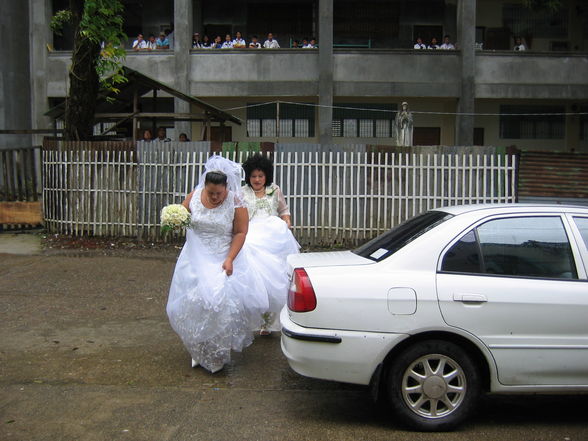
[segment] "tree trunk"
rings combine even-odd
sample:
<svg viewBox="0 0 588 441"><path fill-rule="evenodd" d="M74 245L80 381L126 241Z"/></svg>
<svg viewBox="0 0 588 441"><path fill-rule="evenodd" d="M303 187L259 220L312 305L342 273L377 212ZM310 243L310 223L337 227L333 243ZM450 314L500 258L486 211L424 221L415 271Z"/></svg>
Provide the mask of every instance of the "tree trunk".
<svg viewBox="0 0 588 441"><path fill-rule="evenodd" d="M69 95L66 102L65 123L65 129L64 136L66 140L89 140L93 134L94 119L97 97L99 89L99 79L96 69L96 63L100 53L100 45L89 40L81 35L79 25L83 12L84 0L70 0L70 7L73 14L74 44L71 67L69 76L70 82Z"/></svg>

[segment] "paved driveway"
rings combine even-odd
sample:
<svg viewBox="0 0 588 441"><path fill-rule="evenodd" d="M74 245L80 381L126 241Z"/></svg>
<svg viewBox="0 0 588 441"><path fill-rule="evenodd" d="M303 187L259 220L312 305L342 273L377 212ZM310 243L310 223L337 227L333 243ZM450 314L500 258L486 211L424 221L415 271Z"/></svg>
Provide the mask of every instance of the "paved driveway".
<svg viewBox="0 0 588 441"><path fill-rule="evenodd" d="M588 396L556 397L494 397L485 400L477 416L457 432L448 434L427 434L407 432L402 425L373 404L366 388L306 379L292 372L281 354L278 335L260 337L221 372L214 375L189 367L190 358L169 326L165 313L166 296L175 258L173 253L158 253L154 250L107 256L98 251L85 253L63 252L32 255L0 254L0 440L231 440L533 440L588 441L585 409Z"/></svg>

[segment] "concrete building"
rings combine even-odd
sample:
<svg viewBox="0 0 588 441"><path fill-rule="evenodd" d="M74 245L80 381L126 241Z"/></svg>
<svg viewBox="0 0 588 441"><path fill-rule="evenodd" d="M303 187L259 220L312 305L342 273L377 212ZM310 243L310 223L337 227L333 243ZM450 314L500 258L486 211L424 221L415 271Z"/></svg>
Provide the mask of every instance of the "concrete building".
<svg viewBox="0 0 588 441"><path fill-rule="evenodd" d="M581 0L563 0L559 11L527 10L521 0L335 0L229 0L218 2L195 0L125 0L125 29L129 38L126 65L187 94L191 94L244 120L242 126L214 127L209 134L198 123L180 122L167 134L186 132L193 141L206 137L228 141L367 144L391 144L394 114L400 103L407 100L414 115L414 143L420 145L485 145L566 151L588 151L588 2ZM71 55L71 38L54 36L48 27L51 15L67 3L62 0L30 0L23 2L2 1L2 26L13 39L8 39L7 63L2 63L0 122L7 128L48 128L51 123L43 113L66 96L68 67ZM262 43L271 31L279 42L281 49L192 49L192 32L212 37L240 32L248 42L257 34ZM134 51L129 48L138 33L157 35L167 29L173 29L171 49L158 51ZM433 36L441 43L444 36L449 34L456 50L413 50L417 36L429 43ZM158 109L186 113L192 111L185 104L161 94ZM318 49L291 49L293 41L313 37L318 41ZM513 51L518 36L526 46L526 51ZM0 135L0 146L16 142Z"/></svg>

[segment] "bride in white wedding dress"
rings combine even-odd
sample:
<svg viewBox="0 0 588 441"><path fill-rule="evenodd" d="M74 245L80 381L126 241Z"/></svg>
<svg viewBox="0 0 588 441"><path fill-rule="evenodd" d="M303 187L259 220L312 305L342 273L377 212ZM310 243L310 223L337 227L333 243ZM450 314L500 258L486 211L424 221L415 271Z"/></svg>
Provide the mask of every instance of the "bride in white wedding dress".
<svg viewBox="0 0 588 441"><path fill-rule="evenodd" d="M243 247L248 229L248 216L241 193L241 166L220 156L212 156L206 163L205 170L196 189L186 197L183 204L191 213L191 224L186 233L186 242L177 261L171 285L166 309L172 327L180 337L192 358L192 366L200 365L211 372L217 372L230 361L231 350L240 351L253 342L253 331L260 328L263 314L268 308L268 294L263 281L253 268L253 257L247 249Z"/></svg>

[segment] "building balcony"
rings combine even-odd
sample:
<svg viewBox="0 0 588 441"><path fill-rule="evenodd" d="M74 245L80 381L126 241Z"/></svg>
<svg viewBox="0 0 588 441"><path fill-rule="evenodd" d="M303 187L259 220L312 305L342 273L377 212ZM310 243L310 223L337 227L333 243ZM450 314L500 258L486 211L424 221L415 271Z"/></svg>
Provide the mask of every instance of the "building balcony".
<svg viewBox="0 0 588 441"><path fill-rule="evenodd" d="M588 99L588 53L566 53L554 52L548 53L500 51L501 52L482 51L477 53L475 82L476 86L475 98L530 99Z"/></svg>
<svg viewBox="0 0 588 441"><path fill-rule="evenodd" d="M319 63L319 50L276 49L271 50L199 50L190 52L190 94L200 97L289 97L308 97L318 95ZM401 97L460 98L461 64L459 51L430 51L367 49L335 49L333 59L333 85L335 97ZM476 98L487 99L588 99L588 55L576 53L543 53L502 51L498 52L478 51L475 58L475 78ZM173 87L177 86L175 72L175 55L171 50L151 53L128 53L125 62L127 66ZM55 52L48 55L48 96L65 96L67 69L71 56L71 52Z"/></svg>

